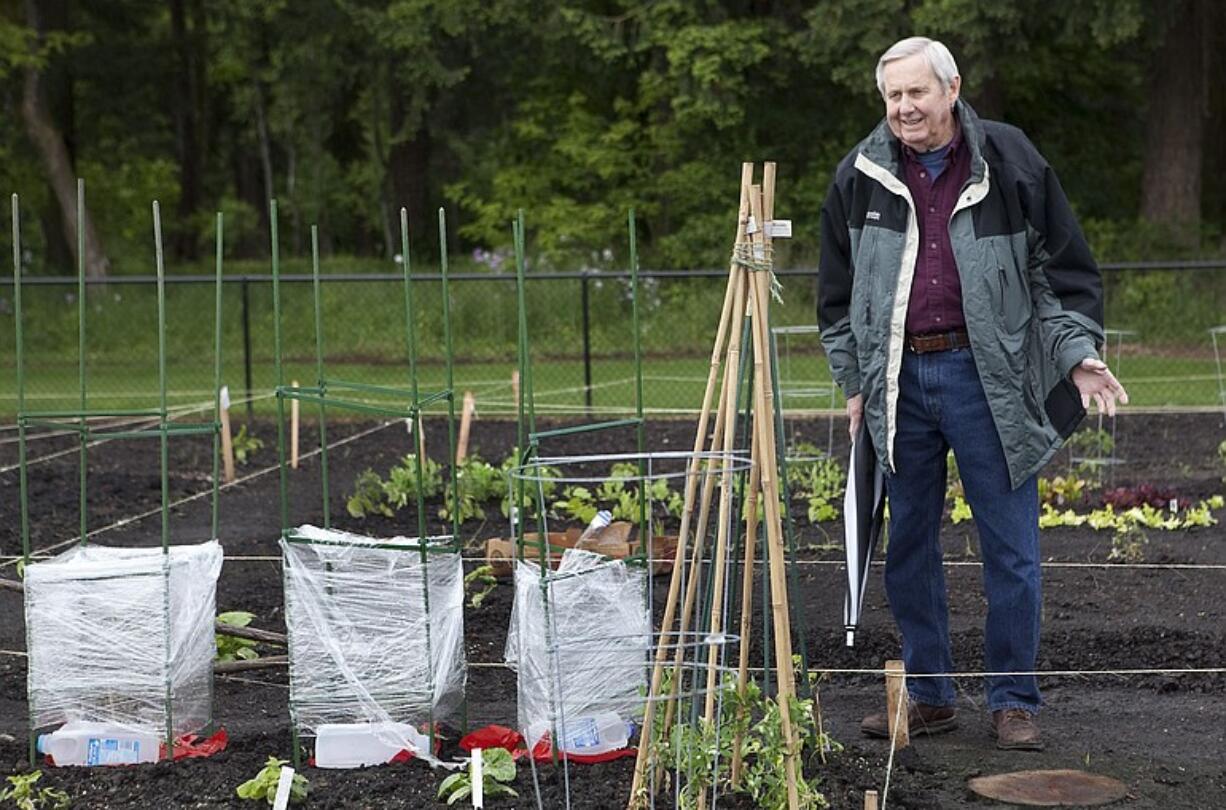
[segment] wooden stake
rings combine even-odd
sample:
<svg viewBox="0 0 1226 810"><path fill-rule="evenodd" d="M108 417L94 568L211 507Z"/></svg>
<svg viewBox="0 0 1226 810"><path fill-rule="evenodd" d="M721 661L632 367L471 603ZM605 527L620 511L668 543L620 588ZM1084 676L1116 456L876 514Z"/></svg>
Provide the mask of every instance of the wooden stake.
<svg viewBox="0 0 1226 810"><path fill-rule="evenodd" d="M902 660L889 660L885 663L887 702L887 718L890 737L893 742L893 749L896 751L909 746L909 717L908 694L905 687L905 668Z"/></svg>
<svg viewBox="0 0 1226 810"><path fill-rule="evenodd" d="M466 391L463 398L462 412L456 451L455 464L458 465L467 457L471 425L475 412L475 395L470 391Z"/></svg>
<svg viewBox="0 0 1226 810"><path fill-rule="evenodd" d="M758 523L758 492L760 485L760 450L756 431L752 438L750 483L747 494L746 511L746 537L743 561L741 615L738 672L738 694L741 699L738 720L744 716L744 699L748 678L748 670L752 617L753 585ZM730 781L733 788L738 789L743 762L740 732L733 741Z"/></svg>
<svg viewBox="0 0 1226 810"><path fill-rule="evenodd" d="M228 484L236 480L232 433L229 415L230 401L228 386L223 386L220 393L220 411L219 415L221 439L223 458L224 479Z"/></svg>
<svg viewBox="0 0 1226 810"><path fill-rule="evenodd" d="M878 810L878 792L875 790L869 790L865 792L864 799L864 810Z"/></svg>
<svg viewBox="0 0 1226 810"><path fill-rule="evenodd" d="M292 469L298 469L299 463L299 443L300 421L300 401L296 398L291 399L291 457L290 464ZM299 385L297 380L293 380L291 383L292 388L297 389Z"/></svg>

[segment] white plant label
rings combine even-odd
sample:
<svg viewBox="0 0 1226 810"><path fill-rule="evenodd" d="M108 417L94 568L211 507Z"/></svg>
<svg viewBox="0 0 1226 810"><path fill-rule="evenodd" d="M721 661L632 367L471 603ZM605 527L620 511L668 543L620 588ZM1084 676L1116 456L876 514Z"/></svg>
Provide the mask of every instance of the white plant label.
<svg viewBox="0 0 1226 810"><path fill-rule="evenodd" d="M791 220L773 220L768 223L768 233L773 238L791 238L792 234L792 224Z"/></svg>
<svg viewBox="0 0 1226 810"><path fill-rule="evenodd" d="M220 402L220 407L224 410L229 410L231 404L228 386L222 386L219 396Z"/></svg>
<svg viewBox="0 0 1226 810"><path fill-rule="evenodd" d="M748 219L746 230L746 235L752 235L758 231L758 226L755 218L751 215Z"/></svg>
<svg viewBox="0 0 1226 810"><path fill-rule="evenodd" d="M484 804L483 787L483 756L482 749L477 748L472 750L471 771L472 790L471 794L472 798L472 806L475 808L483 808Z"/></svg>
<svg viewBox="0 0 1226 810"><path fill-rule="evenodd" d="M273 810L286 810L290 798L292 785L295 772L293 768L288 766L283 766L281 769L276 793L274 799Z"/></svg>

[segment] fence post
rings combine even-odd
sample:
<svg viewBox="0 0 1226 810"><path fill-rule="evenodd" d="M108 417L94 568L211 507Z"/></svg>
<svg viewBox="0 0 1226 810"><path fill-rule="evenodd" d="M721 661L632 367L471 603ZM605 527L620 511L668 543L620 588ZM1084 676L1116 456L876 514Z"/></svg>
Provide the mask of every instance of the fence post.
<svg viewBox="0 0 1226 810"><path fill-rule="evenodd" d="M247 423L250 431L253 420L253 396L251 347L249 307L249 287L248 278L244 276L241 281L241 308L243 343L245 393L247 416Z"/></svg>
<svg viewBox="0 0 1226 810"><path fill-rule="evenodd" d="M589 275L587 271L583 271L581 278L581 301L583 348L584 380L584 397L586 414L590 416L592 409L592 380L590 338L590 313L589 290Z"/></svg>

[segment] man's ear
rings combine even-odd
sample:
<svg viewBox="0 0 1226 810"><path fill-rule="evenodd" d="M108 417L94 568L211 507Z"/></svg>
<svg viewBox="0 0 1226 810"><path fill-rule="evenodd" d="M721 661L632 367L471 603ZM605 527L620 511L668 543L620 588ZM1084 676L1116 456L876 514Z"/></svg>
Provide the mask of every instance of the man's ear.
<svg viewBox="0 0 1226 810"><path fill-rule="evenodd" d="M951 109L953 108L960 94L961 78L959 75L955 75L951 81L948 90L949 101Z"/></svg>

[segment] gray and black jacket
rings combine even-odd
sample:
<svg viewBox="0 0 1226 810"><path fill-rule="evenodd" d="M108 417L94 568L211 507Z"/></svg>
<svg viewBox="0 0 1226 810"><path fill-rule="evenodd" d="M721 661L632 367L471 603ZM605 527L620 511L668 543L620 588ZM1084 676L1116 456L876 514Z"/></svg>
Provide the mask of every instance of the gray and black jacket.
<svg viewBox="0 0 1226 810"><path fill-rule="evenodd" d="M962 304L971 346L1015 487L1040 470L1086 414L1068 374L1083 359L1096 356L1103 339L1102 279L1054 171L1020 130L1007 124L982 120L960 99L955 109L971 154L971 170L948 225L962 290ZM840 162L821 214L821 254L818 279L818 323L834 379L847 397L863 393L865 418L877 452L891 471L906 316L920 238L913 201L904 181L899 142L884 121Z"/></svg>

